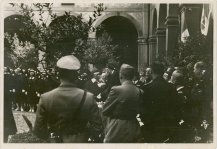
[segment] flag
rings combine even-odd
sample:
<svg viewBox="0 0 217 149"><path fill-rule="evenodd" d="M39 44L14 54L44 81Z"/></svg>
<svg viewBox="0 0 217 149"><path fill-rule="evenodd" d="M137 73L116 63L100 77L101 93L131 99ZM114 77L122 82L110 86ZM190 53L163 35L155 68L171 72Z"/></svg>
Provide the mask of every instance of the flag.
<svg viewBox="0 0 217 149"><path fill-rule="evenodd" d="M201 29L201 33L206 36L208 32L210 20L210 18L212 14L212 5L210 4L203 4L203 6L201 18L201 27L200 25Z"/></svg>
<svg viewBox="0 0 217 149"><path fill-rule="evenodd" d="M186 19L184 15L183 20L181 23L181 32L182 30L181 37L181 41L184 42L185 42L186 38L189 36L190 36L187 26Z"/></svg>

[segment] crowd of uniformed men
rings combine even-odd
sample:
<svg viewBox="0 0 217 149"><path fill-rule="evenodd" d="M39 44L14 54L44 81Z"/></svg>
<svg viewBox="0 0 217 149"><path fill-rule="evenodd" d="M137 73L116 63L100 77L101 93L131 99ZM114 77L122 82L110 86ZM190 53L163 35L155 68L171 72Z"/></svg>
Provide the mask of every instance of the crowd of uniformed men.
<svg viewBox="0 0 217 149"><path fill-rule="evenodd" d="M13 69L6 67L5 68L4 78L5 82L5 94L9 95L12 102L12 109L18 111L36 112L36 106L39 100L41 94L50 90L58 86L59 83L58 76L55 72L51 70L49 71L42 71L30 69L21 69L19 68Z"/></svg>
<svg viewBox="0 0 217 149"><path fill-rule="evenodd" d="M204 62L197 62L191 70L184 69L178 67L165 69L165 73L163 74L163 78L168 82L172 84L176 89L180 98L179 102L179 106L181 113L179 125L182 127L180 134L186 136L181 138L180 142L197 142L201 140L205 142L211 135L206 132L207 128L212 127L212 99L212 76L207 75L208 71L206 66ZM35 112L37 107L38 102L40 98L40 95L57 87L59 83L58 73L53 70L46 71L42 71L30 69L27 70L18 68L12 69L5 67L5 92L12 100L12 107L14 110L21 111ZM117 67L113 64L109 64L107 68L106 68L101 71L96 71L91 74L88 78L86 73L80 74L80 81L84 81L81 86L91 92L97 97L98 107L101 107L109 94L110 90L113 86L120 85L119 78L119 72ZM140 73L136 72L134 77L133 82L138 88L145 89L144 86L152 82L151 72L151 68L147 68L144 73L138 74ZM205 137L201 138L199 133L204 133ZM151 118L151 113L146 119ZM161 106L153 106L157 109ZM153 93L153 97L155 91L149 91ZM151 102L146 104L152 104ZM193 137L196 135L198 137Z"/></svg>

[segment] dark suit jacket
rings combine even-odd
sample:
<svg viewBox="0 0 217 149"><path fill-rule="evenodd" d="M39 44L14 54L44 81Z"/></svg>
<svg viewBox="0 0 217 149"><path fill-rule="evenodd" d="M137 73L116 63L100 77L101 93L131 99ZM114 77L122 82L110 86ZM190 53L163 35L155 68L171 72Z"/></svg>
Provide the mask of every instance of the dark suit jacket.
<svg viewBox="0 0 217 149"><path fill-rule="evenodd" d="M112 87L107 99L103 107L103 113L104 115L112 118L121 119L135 119L136 115L139 113L139 109L140 99L139 101L140 92L138 88L130 81L126 81L121 85Z"/></svg>
<svg viewBox="0 0 217 149"><path fill-rule="evenodd" d="M85 87L84 88L88 91L92 93L96 96L101 92L100 86L99 88L96 81L94 84L91 79L89 80L85 83Z"/></svg>
<svg viewBox="0 0 217 149"><path fill-rule="evenodd" d="M108 77L108 80L106 84L106 88L102 91L101 96L102 97L101 100L104 101L105 101L108 96L108 94L109 94L112 87L115 86L121 85L119 78L119 73L116 71L114 71L114 73L106 77Z"/></svg>
<svg viewBox="0 0 217 149"><path fill-rule="evenodd" d="M10 135L12 135L16 133L17 131L16 125L13 114L11 107L12 109L12 98L9 91L10 90L12 89L11 75L9 74L4 74L4 142L7 142L9 134Z"/></svg>
<svg viewBox="0 0 217 149"><path fill-rule="evenodd" d="M178 94L175 88L161 77L158 77L151 82L143 86L144 95L143 97L142 112L143 110L141 117L142 120L145 125L146 126L155 128L156 127L165 127L163 126L169 127L173 125L175 124L173 123L178 123L177 120L179 116L178 98Z"/></svg>
<svg viewBox="0 0 217 149"><path fill-rule="evenodd" d="M87 92L86 99L78 117L79 121L73 122L74 113L76 109L81 101L84 93L84 90L78 88L73 84L68 83L68 84L64 83L66 84L62 84L57 88L53 90L42 95L41 96L38 107L36 115L36 118L34 130L35 134L42 138L46 138L49 134L48 128L47 125L53 130L55 130L60 131L57 129L59 129L57 124L61 123L61 125L65 126L63 132L62 132L64 136L64 133L70 134L71 132L70 131L72 126L71 126L67 124L74 123L79 123L81 130L85 131L85 129L87 122L89 122L91 127L90 129L95 133L99 133L100 129L101 131L102 124L97 105L95 100L93 94Z"/></svg>

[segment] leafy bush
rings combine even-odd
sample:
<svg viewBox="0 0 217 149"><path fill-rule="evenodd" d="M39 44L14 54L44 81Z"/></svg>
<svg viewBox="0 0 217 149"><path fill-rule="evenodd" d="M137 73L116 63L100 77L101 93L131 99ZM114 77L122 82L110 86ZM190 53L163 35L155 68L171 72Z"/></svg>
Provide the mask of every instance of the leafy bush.
<svg viewBox="0 0 217 149"><path fill-rule="evenodd" d="M197 34L190 36L185 39L185 42L179 41L177 44L172 57L163 58L159 59L161 61L166 64L164 65L171 66L179 66L184 67L188 65L194 65L195 62L199 61L203 61L207 63L208 65L212 66L213 62L212 55L212 50L208 44L209 43L207 37L200 33L197 33Z"/></svg>
<svg viewBox="0 0 217 149"><path fill-rule="evenodd" d="M30 5L17 3L15 4L10 4L14 7L18 8L23 17L18 18L24 25L24 27L20 29L21 34L17 35L18 39L25 36L29 43L33 44L38 53L41 51L44 53L41 60L36 62L40 63L45 68L44 64L46 61L46 68L49 69L49 67L54 67L56 60L65 55L74 53L78 58L82 59L84 55L84 48L87 43L88 35L89 31L92 31L93 29L92 25L98 16L100 16L102 11L106 9L103 4L99 4L93 8L95 9L92 15L87 22L84 22L82 14L76 16L72 16L69 12L65 12L64 16L58 17L53 11L53 3L33 3ZM10 41L5 45L7 46L6 50L9 50L8 54L5 56L7 56L14 52ZM48 20L53 21L48 27ZM33 56L38 58L38 54ZM28 66L31 68L34 66L30 65ZM35 15L38 15L38 17L34 18Z"/></svg>
<svg viewBox="0 0 217 149"><path fill-rule="evenodd" d="M112 40L110 36L106 33L103 33L101 37L97 38L95 42L89 42L88 48L87 49L84 53L85 57L84 55L85 60L89 63L97 64L101 64L104 65L110 61L114 60L115 62L116 58L114 55L115 50L117 47L117 46L112 44Z"/></svg>
<svg viewBox="0 0 217 149"><path fill-rule="evenodd" d="M19 40L16 33L13 37L5 32L5 37L10 45L10 52L9 54L7 50L6 52L7 56L11 61L13 67L17 67L28 68L29 64L30 65L37 67L38 63L38 57L34 56L38 54L36 49L34 45L27 41L24 42Z"/></svg>

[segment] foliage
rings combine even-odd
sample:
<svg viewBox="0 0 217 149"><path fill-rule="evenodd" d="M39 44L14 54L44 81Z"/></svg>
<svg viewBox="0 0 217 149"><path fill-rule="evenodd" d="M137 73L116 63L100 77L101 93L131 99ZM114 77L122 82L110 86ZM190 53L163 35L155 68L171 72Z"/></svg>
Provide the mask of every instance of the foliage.
<svg viewBox="0 0 217 149"><path fill-rule="evenodd" d="M89 42L89 47L87 49L84 53L85 57L84 57L87 62L95 64L105 64L116 59L114 55L115 50L117 46L116 46L112 44L112 40L110 36L106 33L103 33L101 37L97 38L95 42Z"/></svg>
<svg viewBox="0 0 217 149"><path fill-rule="evenodd" d="M13 37L5 32L5 37L10 45L10 52L12 53L8 53L6 50L6 54L10 54L11 62L12 62L12 66L15 67L28 68L28 66L29 64L36 67L38 64L38 58L33 55L37 55L37 51L34 45L27 41L24 42L19 40L16 33Z"/></svg>
<svg viewBox="0 0 217 149"><path fill-rule="evenodd" d="M208 65L212 65L212 49L208 49L211 47L208 44L207 38L203 34L199 33L196 34L188 37L186 37L185 42L179 41L177 44L172 57L169 57L161 59L160 61L162 61L168 66L185 66L190 65L192 66L195 62L199 61L203 61L207 63Z"/></svg>
<svg viewBox="0 0 217 149"><path fill-rule="evenodd" d="M207 51L206 36L202 35L204 34L197 34L193 36L190 36L186 38L186 42L180 42L178 46L179 47L177 53L178 51L179 57L180 58L182 59L190 55L193 55L198 56L199 59L200 57L208 54Z"/></svg>
<svg viewBox="0 0 217 149"><path fill-rule="evenodd" d="M98 16L100 16L102 11L106 9L103 4L99 4L93 8L95 9L92 15L87 22L84 22L82 14L76 16L72 16L69 12L65 12L65 14L60 17L57 17L56 13L53 12L53 3L33 3L29 5L21 3L21 4L15 3L17 4L10 4L13 6L19 8L20 12L23 16L20 21L24 23L24 27L21 30L22 36L27 37L28 41L34 45L38 52L41 51L44 53L43 58L39 62L44 67L44 63L45 61L48 67L53 67L57 59L64 55L73 53L74 54L81 59L82 59L84 52L84 48L87 43L88 36L88 32L94 30L92 26L93 22L95 21ZM51 20L52 23L48 26L48 20ZM18 39L20 36L18 34Z"/></svg>

